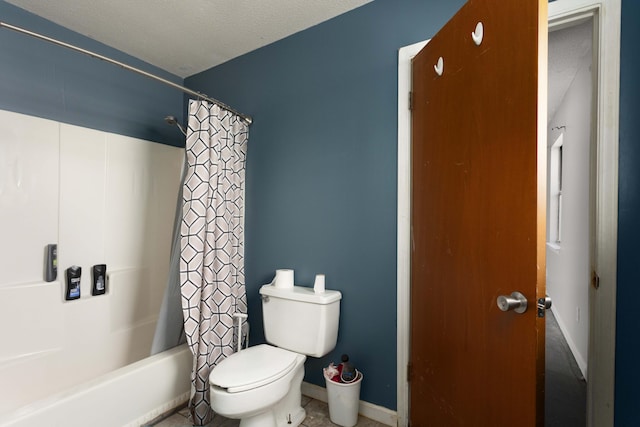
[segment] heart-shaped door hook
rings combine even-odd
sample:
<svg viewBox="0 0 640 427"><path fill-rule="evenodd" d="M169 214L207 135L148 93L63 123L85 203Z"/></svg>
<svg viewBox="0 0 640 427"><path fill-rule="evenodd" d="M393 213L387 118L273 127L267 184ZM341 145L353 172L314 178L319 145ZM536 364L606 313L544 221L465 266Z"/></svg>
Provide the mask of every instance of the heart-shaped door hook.
<svg viewBox="0 0 640 427"><path fill-rule="evenodd" d="M434 69L436 73L440 76L443 74L443 59L444 58L440 57L439 58L436 65L434 65Z"/></svg>
<svg viewBox="0 0 640 427"><path fill-rule="evenodd" d="M479 46L482 42L483 38L483 24L482 22L478 22L474 31L471 33L474 43Z"/></svg>

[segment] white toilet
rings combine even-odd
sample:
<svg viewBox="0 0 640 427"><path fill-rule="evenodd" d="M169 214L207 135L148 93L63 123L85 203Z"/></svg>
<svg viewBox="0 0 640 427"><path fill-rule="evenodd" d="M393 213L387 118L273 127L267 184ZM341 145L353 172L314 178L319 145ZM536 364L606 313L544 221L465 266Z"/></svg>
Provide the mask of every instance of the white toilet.
<svg viewBox="0 0 640 427"><path fill-rule="evenodd" d="M263 285L260 290L262 300L265 340L272 345L263 344L247 348L226 358L213 368L209 377L211 406L214 412L228 418L241 419L240 427L262 427L299 426L305 417L305 412L301 405L301 385L304 375L305 356L322 357L335 348L337 338L341 292L328 290L317 294L313 289L304 287L279 288L272 285Z"/></svg>

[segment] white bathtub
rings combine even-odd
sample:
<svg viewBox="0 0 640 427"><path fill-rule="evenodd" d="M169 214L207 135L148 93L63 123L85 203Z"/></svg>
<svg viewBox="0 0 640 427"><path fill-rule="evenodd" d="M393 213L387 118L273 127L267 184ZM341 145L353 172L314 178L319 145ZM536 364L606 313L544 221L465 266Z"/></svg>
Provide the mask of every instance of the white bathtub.
<svg viewBox="0 0 640 427"><path fill-rule="evenodd" d="M35 426L84 427L89 425L95 427L139 426L148 421L188 400L190 391L190 377L192 362L192 356L186 344L116 370L76 387L21 408L0 420L0 427L31 427Z"/></svg>

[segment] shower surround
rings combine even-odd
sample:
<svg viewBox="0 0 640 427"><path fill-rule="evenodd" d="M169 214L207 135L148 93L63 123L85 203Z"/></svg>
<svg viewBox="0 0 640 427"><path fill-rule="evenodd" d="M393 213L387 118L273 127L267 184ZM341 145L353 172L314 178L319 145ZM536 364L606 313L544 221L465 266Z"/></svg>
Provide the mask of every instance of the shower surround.
<svg viewBox="0 0 640 427"><path fill-rule="evenodd" d="M4 244L0 253L0 323L5 344L0 349L0 424L41 409L42 403L68 396L82 384L114 371L149 356L159 310L166 285L170 247L183 149L0 110L0 232ZM65 270L72 265L82 266L81 299L72 301L64 300ZM51 243L58 244L58 274L55 282L43 282L44 247ZM91 267L97 264L107 264L107 294L91 296ZM126 399L128 386L120 396ZM188 390L188 371L184 380ZM184 379L172 378L175 384Z"/></svg>

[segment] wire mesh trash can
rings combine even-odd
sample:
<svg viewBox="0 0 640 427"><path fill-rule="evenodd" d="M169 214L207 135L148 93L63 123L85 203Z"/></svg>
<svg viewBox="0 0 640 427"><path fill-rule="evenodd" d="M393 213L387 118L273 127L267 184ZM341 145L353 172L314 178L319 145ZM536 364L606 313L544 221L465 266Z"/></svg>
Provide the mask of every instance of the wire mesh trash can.
<svg viewBox="0 0 640 427"><path fill-rule="evenodd" d="M358 420L359 400L361 384L363 377L362 373L358 371L356 380L350 383L341 383L326 379L326 386L328 397L328 401L330 420L335 424L345 427L352 427L356 425Z"/></svg>

